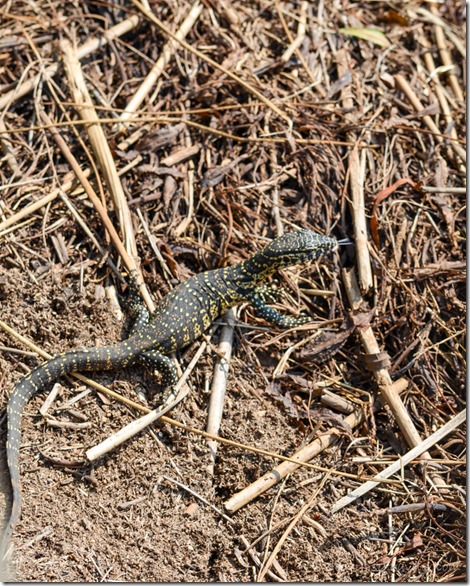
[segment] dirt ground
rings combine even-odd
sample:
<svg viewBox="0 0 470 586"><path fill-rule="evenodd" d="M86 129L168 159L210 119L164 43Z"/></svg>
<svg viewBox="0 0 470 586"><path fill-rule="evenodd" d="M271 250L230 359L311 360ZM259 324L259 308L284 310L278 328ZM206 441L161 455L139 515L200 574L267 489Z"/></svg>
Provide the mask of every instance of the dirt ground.
<svg viewBox="0 0 470 586"><path fill-rule="evenodd" d="M91 200L82 190L67 187L72 165L41 112L46 112L83 170L93 169L89 178L122 239L135 240L138 262L155 304L177 283L201 271L226 266L247 258L283 231L306 228L355 242L316 262L280 270L270 282L283 293L273 304L286 314L308 313L313 324L288 331L269 326L246 305L238 310L220 437L289 457L302 447L333 432L336 439L310 462L318 468L299 468L236 512L224 509L229 499L280 462L240 447L220 443L213 469L206 438L166 423L156 423L94 463L86 462L85 452L136 418L141 413L71 378L61 378L58 394L44 417L39 412L52 387L37 394L25 408L21 443L22 517L14 531L12 558L1 570L3 581L245 582L249 581L376 582L466 581L465 518L465 426L457 426L428 451L437 468L414 462L352 504L333 514L334 503L410 450L399 415L387 405L372 409L379 392L377 372L384 369L393 382L406 381L401 399L412 425L423 440L450 422L465 408L465 199L464 6L450 1L441 4L205 1L186 32L187 44L174 49L125 130L115 125L168 41L198 3L151 2L153 21L138 2L64 3L39 1L33 4L6 2L0 10L0 149L0 402L4 409L16 382L42 360L15 333L52 355L73 348L100 346L126 338L130 323L124 312L125 291L107 258L126 276L125 260L116 250ZM77 96L63 67L64 39L80 46L122 22L129 27L80 58L84 79L100 118L131 214L129 223L119 223L99 156L78 115ZM211 331L209 342L189 377L191 393L168 415L187 426L205 430L222 317ZM157 385L153 376L138 366L124 370L89 374L91 378L138 403ZM370 266L371 282L362 288L363 301L352 311L345 270L360 276ZM0 452L1 509L8 517L10 489L3 448ZM361 424L351 428L331 395L364 416ZM362 334L369 328L384 355L365 351ZM200 340L177 354L183 371L198 350ZM21 96L16 88L39 73L37 81ZM33 210L27 206L60 188L56 195ZM0 425L0 445L6 444L6 417ZM357 205L357 192L366 194L364 208Z"/></svg>

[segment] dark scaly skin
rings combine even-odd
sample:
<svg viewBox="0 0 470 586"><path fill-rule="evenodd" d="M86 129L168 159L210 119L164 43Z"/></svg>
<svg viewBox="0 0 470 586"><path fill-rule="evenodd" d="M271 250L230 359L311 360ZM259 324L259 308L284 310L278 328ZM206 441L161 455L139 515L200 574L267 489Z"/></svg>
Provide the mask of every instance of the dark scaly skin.
<svg viewBox="0 0 470 586"><path fill-rule="evenodd" d="M81 350L72 350L56 356L35 368L15 385L7 406L8 423L6 452L12 487L12 510L4 533L6 541L20 516L21 498L19 471L19 450L21 438L20 426L23 409L34 394L67 373L85 371L116 370L138 362L159 370L162 376L162 386L168 389L163 396L163 401L170 395L178 379L176 368L167 355L189 344L206 331L214 320L228 309L244 301L251 301L255 312L258 316L277 325L291 327L309 321L309 317L294 318L284 316L264 303L260 284L279 268L315 259L337 247L337 241L308 230L301 230L286 234L272 241L264 249L245 261L231 267L209 271L197 275L182 283L167 295L149 320L147 311L141 311L129 339L108 346Z"/></svg>

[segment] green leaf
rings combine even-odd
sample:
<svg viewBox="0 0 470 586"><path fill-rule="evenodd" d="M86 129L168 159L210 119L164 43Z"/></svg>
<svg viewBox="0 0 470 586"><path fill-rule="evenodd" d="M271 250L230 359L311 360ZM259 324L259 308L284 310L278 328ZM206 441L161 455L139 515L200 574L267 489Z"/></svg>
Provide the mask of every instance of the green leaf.
<svg viewBox="0 0 470 586"><path fill-rule="evenodd" d="M385 34L380 31L375 29L363 28L352 27L350 28L340 28L339 31L344 34L348 36L353 36L365 40L369 41L375 44L386 48L390 46L391 44Z"/></svg>

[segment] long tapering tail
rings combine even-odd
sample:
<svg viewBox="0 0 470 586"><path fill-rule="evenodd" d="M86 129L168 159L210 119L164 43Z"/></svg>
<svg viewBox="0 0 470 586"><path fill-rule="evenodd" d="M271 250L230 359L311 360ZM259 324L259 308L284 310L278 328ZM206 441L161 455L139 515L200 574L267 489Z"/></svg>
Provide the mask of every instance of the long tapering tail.
<svg viewBox="0 0 470 586"><path fill-rule="evenodd" d="M2 554L6 557L13 528L20 518L21 508L21 492L19 468L19 451L21 440L21 421L24 408L31 398L38 392L61 376L73 372L118 369L126 366L133 362L143 348L136 344L130 344L126 341L113 345L83 350L70 351L54 357L34 369L16 384L10 396L7 407L7 431L6 454L12 489L12 500L10 516L5 527L2 542Z"/></svg>

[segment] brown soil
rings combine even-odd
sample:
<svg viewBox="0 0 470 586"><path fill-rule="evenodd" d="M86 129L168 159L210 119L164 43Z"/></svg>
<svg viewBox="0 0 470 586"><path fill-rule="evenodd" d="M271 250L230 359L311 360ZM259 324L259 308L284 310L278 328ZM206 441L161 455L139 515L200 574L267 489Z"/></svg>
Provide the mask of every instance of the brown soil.
<svg viewBox="0 0 470 586"><path fill-rule="evenodd" d="M276 226L309 228L341 238L354 236L354 216L350 214L348 184L354 168L349 157L355 142L364 148L367 227L371 216L378 218L378 242L369 235L374 282L358 315L373 328L393 380L405 377L409 386L401 397L421 437L426 438L464 409L465 349L465 194L465 171L458 151L426 127L426 112L444 133L454 127L464 150L465 110L449 76L431 77L424 70L421 38L430 42L436 67L442 65L432 13L407 6L393 11L387 3L341 3L341 8L314 3L208 2L187 37L188 43L238 75L284 111L294 124L292 138L286 139L286 121L246 88L184 48L165 67L158 98L147 112L174 116L172 121L137 122L149 133L126 150L111 123L103 126L119 170L141 156L121 180L130 204L143 275L156 303L171 286L197 272L245 259L278 233ZM271 469L278 462L243 449L220 444L213 474L206 439L168 424L156 424L93 464L84 464L85 451L140 415L133 410L92 390L66 411L59 408L87 387L63 378L59 394L45 419L38 412L50 389L38 394L27 407L22 427L21 469L23 504L21 521L14 530L12 560L1 578L25 581L228 581L255 581L274 549L280 547L265 580L329 582L372 581L457 581L465 579L465 431L460 427L430 450L447 490L440 492L416 464L339 513L329 514L337 500L361 484L361 480L313 469L300 469L228 518L223 508L227 499ZM321 329L279 330L254 317L249 307L242 307L238 319L220 436L286 456L336 427L337 441L312 462L326 469L371 477L386 466L378 461L410 450L388 406L374 413L370 407L378 394L373 374L364 367L363 351L341 278L341 268L358 266L352 247L339 253L312 265L284 269L274 280L286 291L278 303L284 313L308 312ZM103 291L110 285L125 293L101 255L59 198L6 229L3 221L64 183L70 168L48 131L37 129L42 108L55 122L78 118L66 76L59 72L53 82L9 103L2 123L14 134L2 134L2 185L15 184L0 193L0 320L51 355L72 348L102 345L124 338L129 324L120 318ZM139 11L132 3L66 3L38 1L30 5L5 4L0 45L0 81L3 94L47 64L60 59L58 40L75 36L79 45ZM103 118L126 107L168 38L143 16L137 28L81 60L87 83ZM171 417L192 427L205 430L215 352L210 347L190 375L191 394L171 412ZM0 327L0 401L4 408L15 383L41 359ZM138 367L91 375L95 380L138 402L137 389L151 390L157 383ZM461 87L463 61L457 41L464 39L463 13L456 2L445 2L438 14L450 28L445 42ZM326 381L329 390L365 410L365 422L352 431L342 424L343 415L319 401ZM122 265L87 197L68 195L114 262ZM169 5L151 2L155 14L175 31L191 6L183 2ZM83 145L90 147L82 126L77 136L68 125L58 128L84 169L90 167ZM391 49L338 32L341 27L365 27L382 31L392 43ZM299 57L279 59L294 37L305 6L306 34ZM417 113L394 77L401 73L428 110ZM304 354L296 351L276 377L272 375L288 348L310 336ZM201 146L189 163L164 161L169 155L194 145ZM146 222L173 277L167 278L142 226ZM411 182L399 186L373 210L373 202L383 189L404 178ZM8 513L9 479L3 460L1 508ZM197 342L178 355L184 369L198 348ZM442 117L439 87L447 96L451 114ZM412 504L416 509L391 515L387 507ZM308 501L310 505L281 543L290 523ZM63 428L51 426L50 417L73 425ZM188 180L194 189L194 208L189 203ZM184 484L210 504L204 502L171 480ZM2 420L0 440L4 446L7 424ZM118 227L106 188L108 212ZM192 125L179 125L184 110ZM218 345L219 323L210 341Z"/></svg>

